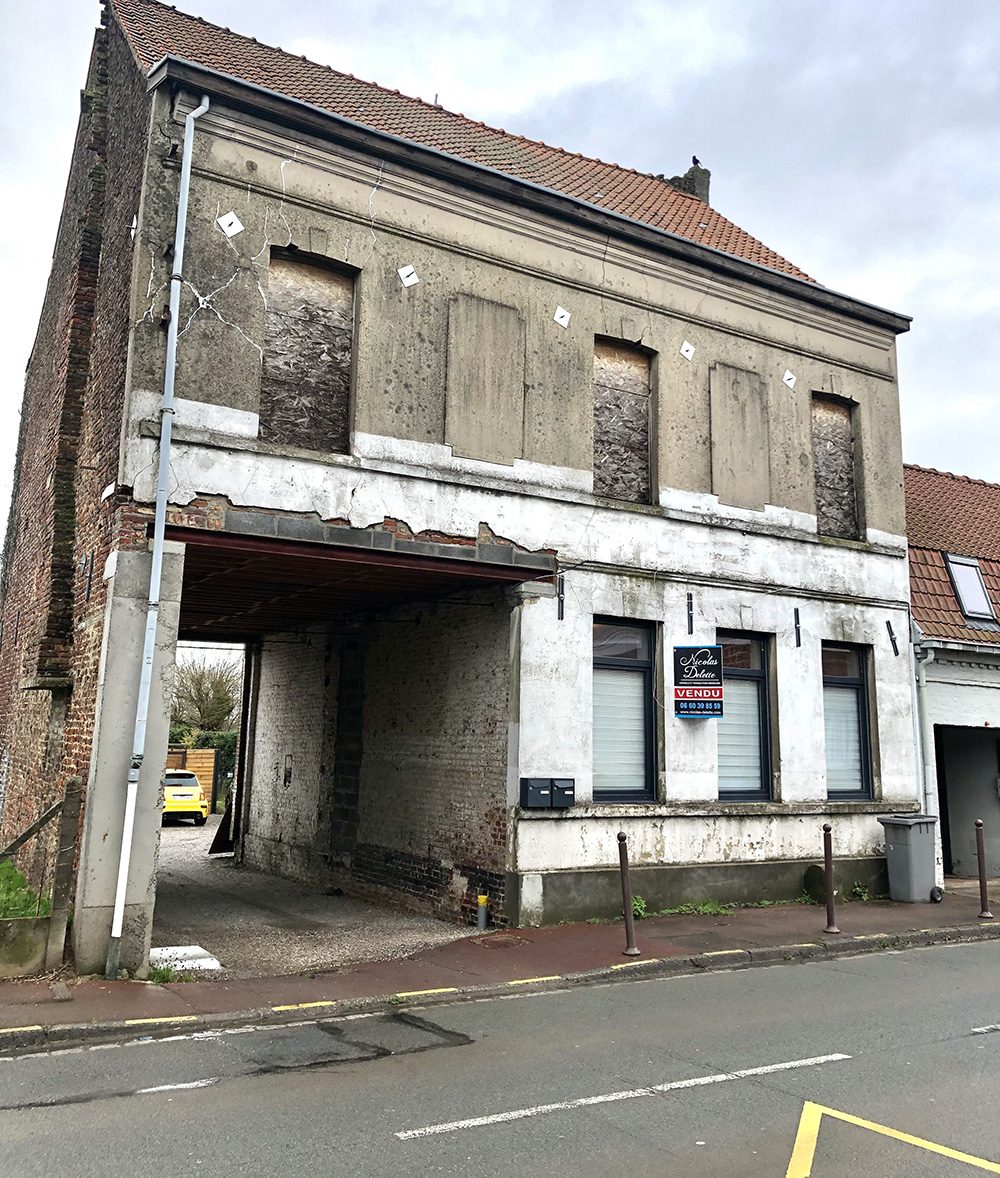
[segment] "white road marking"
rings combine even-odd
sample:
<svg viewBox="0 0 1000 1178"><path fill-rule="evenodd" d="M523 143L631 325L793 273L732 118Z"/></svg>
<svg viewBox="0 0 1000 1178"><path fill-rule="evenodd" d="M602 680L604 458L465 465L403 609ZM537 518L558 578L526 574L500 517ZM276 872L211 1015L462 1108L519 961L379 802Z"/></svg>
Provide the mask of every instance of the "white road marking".
<svg viewBox="0 0 1000 1178"><path fill-rule="evenodd" d="M971 1034L980 1035L992 1033L1000 1031L1000 1024L992 1024L981 1027L971 1028Z"/></svg>
<svg viewBox="0 0 1000 1178"><path fill-rule="evenodd" d="M143 1088L136 1091L136 1095L160 1093L169 1091L195 1089L207 1087L219 1082L220 1077L211 1077L190 1082L170 1084Z"/></svg>
<svg viewBox="0 0 1000 1178"><path fill-rule="evenodd" d="M554 1112L622 1101L785 1071L821 1065L826 1063L849 1060L851 1056L841 1053L826 1055L699 1077L630 1090L616 1092L514 1110L506 1112L397 1132L395 1136L402 1141L490 1125L510 1122Z"/></svg>

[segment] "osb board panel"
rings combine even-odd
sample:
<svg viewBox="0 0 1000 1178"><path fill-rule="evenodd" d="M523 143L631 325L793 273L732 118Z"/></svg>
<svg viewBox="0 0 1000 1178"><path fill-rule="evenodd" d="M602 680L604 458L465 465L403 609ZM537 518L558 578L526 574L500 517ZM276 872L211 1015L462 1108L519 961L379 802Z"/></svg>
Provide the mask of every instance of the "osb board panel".
<svg viewBox="0 0 1000 1178"><path fill-rule="evenodd" d="M327 452L347 452L349 445L354 286L352 277L307 262L274 256L269 267L260 413L260 436L263 441Z"/></svg>
<svg viewBox="0 0 1000 1178"><path fill-rule="evenodd" d="M627 501L648 503L650 499L650 362L647 354L626 346L604 341L597 341L594 354L594 493Z"/></svg>
<svg viewBox="0 0 1000 1178"><path fill-rule="evenodd" d="M166 769L184 769L197 775L201 784L207 789L211 788L213 778L216 753L216 749L189 749L182 751L170 751L167 756L166 763Z"/></svg>
<svg viewBox="0 0 1000 1178"><path fill-rule="evenodd" d="M722 504L761 511L771 499L769 445L769 429L766 385L757 373L722 364L714 364L710 371L710 419L712 463L712 490Z"/></svg>
<svg viewBox="0 0 1000 1178"><path fill-rule="evenodd" d="M524 405L525 327L521 314L513 307L462 294L451 300L449 308L445 439L457 456L508 464L522 456Z"/></svg>
<svg viewBox="0 0 1000 1178"><path fill-rule="evenodd" d="M815 396L812 403L812 432L818 532L823 535L852 539L858 538L855 454L850 405Z"/></svg>

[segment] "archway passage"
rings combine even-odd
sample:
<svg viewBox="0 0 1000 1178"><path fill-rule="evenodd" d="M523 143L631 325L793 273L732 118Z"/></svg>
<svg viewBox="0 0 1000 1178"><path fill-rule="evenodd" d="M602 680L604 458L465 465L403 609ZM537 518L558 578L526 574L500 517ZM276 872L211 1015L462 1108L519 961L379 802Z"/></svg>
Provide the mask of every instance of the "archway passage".
<svg viewBox="0 0 1000 1178"><path fill-rule="evenodd" d="M171 942L200 944L234 974L314 968L406 952L457 934L455 923L474 917L477 894L487 893L495 920L503 919L507 858L507 754L511 589L526 581L552 580L555 560L495 543L441 544L351 533L351 546L173 528L168 538L185 543L179 639L244 644L246 657L236 771L228 813L208 825L215 849L232 852L209 860L196 832L179 831L180 862L161 852L161 901L153 932L153 947L162 946L161 923Z"/></svg>

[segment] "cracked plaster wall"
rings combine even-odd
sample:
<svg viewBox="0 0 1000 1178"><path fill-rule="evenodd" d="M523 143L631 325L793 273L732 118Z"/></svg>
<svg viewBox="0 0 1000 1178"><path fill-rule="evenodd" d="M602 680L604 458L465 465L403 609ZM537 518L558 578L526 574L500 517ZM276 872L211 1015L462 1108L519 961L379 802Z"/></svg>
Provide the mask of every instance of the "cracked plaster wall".
<svg viewBox="0 0 1000 1178"><path fill-rule="evenodd" d="M870 474L868 524L879 532L902 534L903 518L894 346L890 334L728 279L714 279L600 239L570 238L552 225L496 206L484 217L482 203L379 162L333 152L303 136L291 144L247 116L235 117L216 106L198 125L178 374L179 397L258 414L270 247L292 245L358 270L355 433L436 445L445 444L448 306L458 294L504 304L523 317L526 335L521 460L571 471L591 472L593 456L592 362L595 336L635 340L657 354L656 483L662 490L712 494L708 370L716 361L756 372L767 386L773 507L815 514L809 391L841 388L859 403L862 463ZM132 350L133 438L149 394L158 389L163 352L157 319L168 267L162 253L174 220L170 202L149 202L144 220L134 308L137 325ZM246 228L227 240L214 221L234 209ZM404 288L396 271L402 265L413 265L420 282ZM552 321L556 303L573 312L568 329ZM127 455L122 481L132 483L137 455ZM787 367L799 378L794 392L780 383ZM684 338L696 346L690 362L678 353ZM180 127L160 122L175 138ZM166 98L157 98L166 121Z"/></svg>

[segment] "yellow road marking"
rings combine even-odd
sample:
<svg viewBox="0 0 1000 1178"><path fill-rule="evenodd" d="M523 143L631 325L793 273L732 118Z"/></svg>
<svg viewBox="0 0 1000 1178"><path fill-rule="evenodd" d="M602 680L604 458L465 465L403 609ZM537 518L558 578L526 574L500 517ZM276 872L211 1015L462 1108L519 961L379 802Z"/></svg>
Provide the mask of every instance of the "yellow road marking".
<svg viewBox="0 0 1000 1178"><path fill-rule="evenodd" d="M272 1012L284 1012L288 1011L310 1009L335 1005L335 1000L319 1000L314 1001L291 1004L276 1005L271 1008Z"/></svg>
<svg viewBox="0 0 1000 1178"><path fill-rule="evenodd" d="M10 1035L19 1033L40 1031L44 1029L42 1025L30 1025L26 1026L20 1026L0 1028L0 1034L5 1034Z"/></svg>
<svg viewBox="0 0 1000 1178"><path fill-rule="evenodd" d="M614 970L621 970L629 968L634 968L641 965L648 964L650 960L658 960L656 959L646 959L648 960L636 961L631 961L612 965L610 968Z"/></svg>
<svg viewBox="0 0 1000 1178"><path fill-rule="evenodd" d="M446 993L458 993L458 987L442 987L440 988L435 988L405 992L398 992L395 997L400 998L413 997L437 994Z"/></svg>
<svg viewBox="0 0 1000 1178"><path fill-rule="evenodd" d="M863 1119L807 1100L803 1106L792 1154L786 1173L786 1178L810 1178L822 1119L827 1116L944 1157L964 1163L986 1172L1000 1174L1000 1164L959 1151L874 1122Z"/></svg>
<svg viewBox="0 0 1000 1178"><path fill-rule="evenodd" d="M165 1016L125 1019L121 1025L129 1026L197 1021L198 1016L194 1015L188 1015L184 1016Z"/></svg>
<svg viewBox="0 0 1000 1178"><path fill-rule="evenodd" d="M556 980L560 980L561 975L549 975L508 981L506 984L513 986Z"/></svg>

